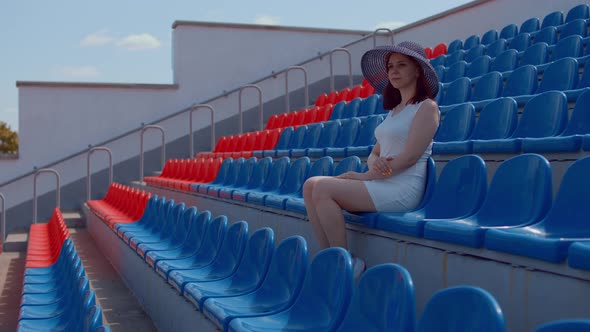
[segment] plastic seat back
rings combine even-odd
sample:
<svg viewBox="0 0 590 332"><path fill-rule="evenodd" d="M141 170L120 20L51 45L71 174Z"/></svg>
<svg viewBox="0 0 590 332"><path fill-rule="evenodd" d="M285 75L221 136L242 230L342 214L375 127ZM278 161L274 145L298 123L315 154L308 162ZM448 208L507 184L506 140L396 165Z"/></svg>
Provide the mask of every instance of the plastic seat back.
<svg viewBox="0 0 590 332"><path fill-rule="evenodd" d="M590 87L590 66L586 66L585 64L584 68L584 72L583 70L582 76L578 83L577 88L578 89L584 88L586 87Z"/></svg>
<svg viewBox="0 0 590 332"><path fill-rule="evenodd" d="M456 63L460 61L463 61L465 55L465 51L463 50L457 50L452 53L450 53L446 56L445 60L445 64L448 68L449 67Z"/></svg>
<svg viewBox="0 0 590 332"><path fill-rule="evenodd" d="M479 44L467 50L464 56L464 60L469 63L470 63L476 58L483 55L486 48L484 45Z"/></svg>
<svg viewBox="0 0 590 332"><path fill-rule="evenodd" d="M287 172L284 180L278 190L278 194L283 195L300 192L302 190L303 184L307 176L310 166L310 159L307 157L302 157L297 159L292 163Z"/></svg>
<svg viewBox="0 0 590 332"><path fill-rule="evenodd" d="M518 121L518 107L516 101L511 98L500 98L489 103L481 110L479 118L473 130L471 139L487 140L492 139L503 139L511 136L515 129Z"/></svg>
<svg viewBox="0 0 590 332"><path fill-rule="evenodd" d="M447 50L445 54L451 54L456 51L459 50L463 49L463 44L462 40L458 39L454 40L448 45Z"/></svg>
<svg viewBox="0 0 590 332"><path fill-rule="evenodd" d="M548 53L549 55L548 49L549 45L543 42L541 43L537 43L527 48L524 52L520 60L520 66L527 65L534 65L534 66L546 63L548 59Z"/></svg>
<svg viewBox="0 0 590 332"><path fill-rule="evenodd" d="M226 186L230 186L235 184L238 179L238 176L241 168L246 160L243 158L238 158L232 162L231 166L228 170L225 178L221 185Z"/></svg>
<svg viewBox="0 0 590 332"><path fill-rule="evenodd" d="M433 295L427 303L419 320L417 326L417 332L430 332L434 331L443 332L468 332L472 331L489 332L501 332L505 331L505 323L501 308L495 299L486 291L480 288L471 286L456 286L439 291Z"/></svg>
<svg viewBox="0 0 590 332"><path fill-rule="evenodd" d="M509 39L515 37L518 33L518 28L516 24L510 24L506 26L501 30L499 38Z"/></svg>
<svg viewBox="0 0 590 332"><path fill-rule="evenodd" d="M382 117L377 115L373 115L361 124L361 127L358 135L353 145L354 146L366 146L375 144L376 140L374 135L374 131L377 126L383 121Z"/></svg>
<svg viewBox="0 0 590 332"><path fill-rule="evenodd" d="M559 38L562 40L565 38L576 35L578 35L582 37L586 37L587 33L587 27L586 20L582 19L577 19L570 22L569 22L561 29Z"/></svg>
<svg viewBox="0 0 590 332"><path fill-rule="evenodd" d="M466 76L470 78L481 76L489 72L491 60L490 56L486 55L482 56L478 57L473 61L470 63L467 69Z"/></svg>
<svg viewBox="0 0 590 332"><path fill-rule="evenodd" d="M517 127L512 137L516 138L531 137L544 137L555 136L561 133L565 127L568 115L567 98L564 93L557 91L549 91L536 96L528 101L525 106Z"/></svg>
<svg viewBox="0 0 590 332"><path fill-rule="evenodd" d="M551 205L552 195L552 188L551 171L548 161L542 156L535 154L522 154L502 162L494 174L485 199L480 209L476 213L478 225L492 227L520 227L529 225L540 220L545 216Z"/></svg>
<svg viewBox="0 0 590 332"><path fill-rule="evenodd" d="M498 39L498 31L494 29L491 29L484 33L482 37L481 38L481 44L486 45L488 45L494 42Z"/></svg>
<svg viewBox="0 0 590 332"><path fill-rule="evenodd" d="M557 31L556 27L552 26L548 27L546 27L534 34L533 41L535 43L546 43L549 45L553 45L556 43L557 39Z"/></svg>
<svg viewBox="0 0 590 332"><path fill-rule="evenodd" d="M361 122L359 118L352 118L346 119L341 121L341 126L336 139L333 144L334 147L342 148L346 147L351 146L356 139L358 135L359 131L361 127Z"/></svg>
<svg viewBox="0 0 590 332"><path fill-rule="evenodd" d="M444 66L445 64L446 57L444 54L433 58L433 59L430 60L430 62L433 67L440 66Z"/></svg>
<svg viewBox="0 0 590 332"><path fill-rule="evenodd" d="M400 265L388 263L372 267L363 274L355 290L344 319L337 332L349 332L360 331L369 332L392 331L414 331L416 315L415 295L413 281L408 271Z"/></svg>
<svg viewBox="0 0 590 332"><path fill-rule="evenodd" d="M546 323L538 327L534 332L579 332L590 331L590 319L564 319L547 323Z"/></svg>
<svg viewBox="0 0 590 332"><path fill-rule="evenodd" d="M439 175L432 197L429 202L425 207L425 218L441 219L464 218L474 214L481 206L485 197L487 189L487 178L486 165L482 158L476 155L466 155L454 159L448 162Z"/></svg>
<svg viewBox="0 0 590 332"><path fill-rule="evenodd" d="M559 11L555 11L546 15L543 19L542 23L541 28L550 27L555 27L563 24L564 22L564 17L563 12Z"/></svg>
<svg viewBox="0 0 590 332"><path fill-rule="evenodd" d="M253 157L246 160L244 162L239 169L238 173L237 174L237 178L233 185L233 187L242 187L247 185L251 176L253 171L257 164L257 158Z"/></svg>
<svg viewBox="0 0 590 332"><path fill-rule="evenodd" d="M466 50L468 50L480 44L480 39L479 35L472 35L465 39L465 41L463 47Z"/></svg>
<svg viewBox="0 0 590 332"><path fill-rule="evenodd" d="M537 75L537 70L535 66L531 65L526 65L518 68L513 71L506 81L502 94L503 97L526 95L530 95L536 91L538 82Z"/></svg>
<svg viewBox="0 0 590 332"><path fill-rule="evenodd" d="M263 227L254 232L248 239L243 255L243 257L240 261L233 278L237 282L253 285L259 285L264 279L268 270L275 248L275 244L274 231L268 227Z"/></svg>
<svg viewBox="0 0 590 332"><path fill-rule="evenodd" d="M286 175L289 168L290 161L289 157L282 157L277 159L273 160L269 173L262 185L260 187L260 191L265 192L270 192L276 190L280 187L284 180Z"/></svg>
<svg viewBox="0 0 590 332"><path fill-rule="evenodd" d="M334 142L335 142L340 130L341 124L340 120L334 120L328 121L323 123L323 126L317 140L314 142L312 142L316 144L312 146L304 146L311 148L321 148L330 147L334 146Z"/></svg>
<svg viewBox="0 0 590 332"><path fill-rule="evenodd" d="M436 45L434 49L433 48L432 58L435 58L441 55L443 55L447 53L448 49L447 50L447 45L443 43L440 43Z"/></svg>
<svg viewBox="0 0 590 332"><path fill-rule="evenodd" d="M562 59L552 62L543 73L543 78L536 92L537 94L548 91L555 90L561 91L574 89L576 87L578 79L578 63L576 59L572 58L562 58Z"/></svg>
<svg viewBox="0 0 590 332"><path fill-rule="evenodd" d="M358 114L359 117L373 115L375 112L376 107L378 99L377 95L372 95L363 99L361 102L359 107Z"/></svg>
<svg viewBox="0 0 590 332"><path fill-rule="evenodd" d="M590 6L587 4L581 4L574 7L569 10L566 17L565 22L570 22L577 19L586 19L590 17Z"/></svg>
<svg viewBox="0 0 590 332"><path fill-rule="evenodd" d="M319 141L320 135L324 126L322 123L317 123L313 124L307 125L307 130L305 133L305 135L300 147L298 148L311 148L316 147Z"/></svg>
<svg viewBox="0 0 590 332"><path fill-rule="evenodd" d="M305 137L308 127L307 125L303 125L305 126L300 126L295 130L291 136L291 138L287 147L287 149L301 148L303 145L303 141Z"/></svg>
<svg viewBox="0 0 590 332"><path fill-rule="evenodd" d="M505 39L499 39L487 47L487 55L488 55L493 58L505 51L507 47L507 43Z"/></svg>
<svg viewBox="0 0 590 332"><path fill-rule="evenodd" d="M333 171L333 163L334 165L333 158L328 156L324 156L314 161L309 170L307 178L315 176L331 176Z"/></svg>
<svg viewBox="0 0 590 332"><path fill-rule="evenodd" d="M467 139L470 135L475 123L475 109L473 105L469 103L465 103L452 108L445 115L444 119L435 136L434 141L438 142L461 141Z"/></svg>
<svg viewBox="0 0 590 332"><path fill-rule="evenodd" d="M576 103L569 120L567 126L561 135L563 136L576 135L576 134L581 135L590 134L590 90L586 90L577 98Z"/></svg>
<svg viewBox="0 0 590 332"><path fill-rule="evenodd" d="M227 174L228 174L233 166L233 159L231 158L227 158L222 161L218 171L217 172L214 179L210 184L221 184L225 182Z"/></svg>
<svg viewBox="0 0 590 332"><path fill-rule="evenodd" d="M333 176L337 176L346 172L351 171L356 172L360 172L361 170L361 161L359 157L355 156L351 156L341 160L338 164L334 169Z"/></svg>
<svg viewBox="0 0 590 332"><path fill-rule="evenodd" d="M88 311L85 315L84 320L83 331L96 331L96 329L100 326L102 326L103 317L102 316L102 311L101 307L97 305L94 305L90 307Z"/></svg>
<svg viewBox="0 0 590 332"><path fill-rule="evenodd" d="M451 82L461 77L465 76L466 71L468 66L466 61L461 60L449 66L444 76L444 82Z"/></svg>
<svg viewBox="0 0 590 332"><path fill-rule="evenodd" d="M500 96L503 83L502 74L496 71L493 71L482 76L476 83L471 96L471 101L477 101L489 99L494 99Z"/></svg>
<svg viewBox="0 0 590 332"><path fill-rule="evenodd" d="M344 109L347 104L343 100L335 105L334 106L331 113L329 117L329 120L333 120L342 118L343 116Z"/></svg>
<svg viewBox="0 0 590 332"><path fill-rule="evenodd" d="M539 30L540 26L540 22L538 18L534 17L529 19L528 19L522 23L520 29L519 33L527 32L528 33L535 32Z"/></svg>
<svg viewBox="0 0 590 332"><path fill-rule="evenodd" d="M531 35L528 33L521 33L517 35L509 42L510 49L513 49L519 52L522 52L526 50L531 44Z"/></svg>
<svg viewBox="0 0 590 332"><path fill-rule="evenodd" d="M504 72L509 71L513 71L516 67L518 60L518 53L515 49L510 49L503 52L496 57L492 62L490 70L495 71Z"/></svg>
<svg viewBox="0 0 590 332"><path fill-rule="evenodd" d="M252 171L251 175L248 180L246 187L248 189L252 189L257 188L262 186L268 176L270 170L272 165L272 158L266 157L257 161L256 165Z"/></svg>
<svg viewBox="0 0 590 332"><path fill-rule="evenodd" d="M357 116L359 111L361 100L360 98L355 98L347 103L344 108L342 114L341 119L351 118Z"/></svg>
<svg viewBox="0 0 590 332"><path fill-rule="evenodd" d="M435 71L435 72L440 82L441 81L442 81L444 77L445 69L446 68L442 65L441 65L434 67Z"/></svg>
<svg viewBox="0 0 590 332"><path fill-rule="evenodd" d="M561 39L555 46L551 54L551 60L553 61L564 58L569 57L576 58L582 56L582 37L578 35L574 35Z"/></svg>
<svg viewBox="0 0 590 332"><path fill-rule="evenodd" d="M471 82L469 78L465 77L462 77L457 79L450 83L448 87L445 95L442 101L442 105L450 105L455 104L462 103L469 100L471 92Z"/></svg>

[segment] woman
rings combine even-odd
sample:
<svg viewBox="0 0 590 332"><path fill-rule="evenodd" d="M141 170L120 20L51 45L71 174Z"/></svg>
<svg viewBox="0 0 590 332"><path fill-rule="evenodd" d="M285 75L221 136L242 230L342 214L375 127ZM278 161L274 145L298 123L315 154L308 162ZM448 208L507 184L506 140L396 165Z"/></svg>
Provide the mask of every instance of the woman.
<svg viewBox="0 0 590 332"><path fill-rule="evenodd" d="M363 74L370 84L383 95L383 108L391 110L385 119L375 130L377 142L367 160L369 170L365 173L349 172L335 177L319 176L308 179L304 185L303 194L308 216L321 249L337 246L347 248L346 228L342 209L354 212L398 212L411 210L418 206L424 193L426 178L426 163L432 149L432 141L439 124L439 109L434 99L438 92L439 86L437 75L425 55L423 47L416 43L407 41L394 46L386 46L378 47L365 53L362 58L361 63ZM353 268L356 279L365 268L364 260L354 257Z"/></svg>

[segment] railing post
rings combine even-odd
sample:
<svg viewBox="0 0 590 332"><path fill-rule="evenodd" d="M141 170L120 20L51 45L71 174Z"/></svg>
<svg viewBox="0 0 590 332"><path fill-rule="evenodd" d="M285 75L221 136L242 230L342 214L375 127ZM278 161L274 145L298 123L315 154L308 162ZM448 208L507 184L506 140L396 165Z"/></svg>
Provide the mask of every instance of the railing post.
<svg viewBox="0 0 590 332"><path fill-rule="evenodd" d="M1 208L1 220L0 218L2 237L2 242L1 253L4 249L4 247L6 240L6 224L5 205L5 199L4 195L0 192Z"/></svg>
<svg viewBox="0 0 590 332"><path fill-rule="evenodd" d="M89 150L87 154L87 177L86 181L87 191L87 200L91 200L91 179L90 162L90 158L92 154L96 151L103 151L107 152L109 163L109 185L112 183L113 179L113 171L112 154L111 150L105 147L94 147L90 149Z"/></svg>
<svg viewBox="0 0 590 332"><path fill-rule="evenodd" d="M391 38L391 42L392 46L394 44L393 31L387 28L379 28L375 30L373 34L373 47L376 47L376 37L379 31L386 31L390 37Z"/></svg>
<svg viewBox="0 0 590 332"><path fill-rule="evenodd" d="M243 132L243 127L242 104L242 91L248 88L253 88L257 90L259 95L259 130L263 130L263 112L262 95L262 91L259 86L253 84L249 84L244 86L240 88L239 93L239 125L240 129L239 133L242 134Z"/></svg>
<svg viewBox="0 0 590 332"><path fill-rule="evenodd" d="M57 186L56 191L56 207L60 207L60 177L58 172L53 169L41 169L37 170L34 176L33 199L33 224L36 224L37 220L37 180L38 176L42 173L53 173L56 177Z"/></svg>
<svg viewBox="0 0 590 332"><path fill-rule="evenodd" d="M337 52L343 52L347 54L348 55L349 69L349 87L351 88L353 87L352 72L351 54L347 49L343 48L336 48L329 53L330 76L330 87L331 91L335 90L334 84L333 63L332 55Z"/></svg>
<svg viewBox="0 0 590 332"><path fill-rule="evenodd" d="M211 105L203 104L199 104L192 106L189 112L189 135L190 139L189 146L189 150L191 158L195 157L194 156L193 129L193 113L198 110L204 108L210 111L211 126L210 143L211 147L211 151L213 151L215 146L215 127L214 114L214 110Z"/></svg>
<svg viewBox="0 0 590 332"><path fill-rule="evenodd" d="M165 133L164 129L160 126L152 125L146 125L141 129L140 148L140 182L144 183L143 182L144 178L144 133L149 129L158 129L161 133L161 139L162 143L161 148L161 168L163 169L165 162Z"/></svg>
<svg viewBox="0 0 590 332"><path fill-rule="evenodd" d="M307 72L305 68L301 66L293 66L288 68L285 72L285 100L286 112L290 112L290 103L289 92L288 79L288 75L291 70L300 70L303 72L304 76L304 90L305 106L306 108L309 102L308 83Z"/></svg>

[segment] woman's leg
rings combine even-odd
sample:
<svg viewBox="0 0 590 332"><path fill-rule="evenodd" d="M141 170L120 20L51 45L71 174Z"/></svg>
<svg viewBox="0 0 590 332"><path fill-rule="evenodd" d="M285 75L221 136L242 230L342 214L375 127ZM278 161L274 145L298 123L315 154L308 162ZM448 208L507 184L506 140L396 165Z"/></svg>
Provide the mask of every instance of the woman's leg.
<svg viewBox="0 0 590 332"><path fill-rule="evenodd" d="M376 211L375 207L369 194L363 182L356 180L341 179L332 177L322 177L314 181L311 198L312 204L315 208L315 215L328 242L331 247L337 246L345 248L348 248L347 242L345 222L342 209L354 212L372 212Z"/></svg>
<svg viewBox="0 0 590 332"><path fill-rule="evenodd" d="M328 248L330 245L327 237L325 231L319 221L316 210L316 207L312 198L312 193L315 186L321 177L317 176L309 179L304 183L303 190L303 196L309 220L311 224L319 244L320 250L323 249Z"/></svg>

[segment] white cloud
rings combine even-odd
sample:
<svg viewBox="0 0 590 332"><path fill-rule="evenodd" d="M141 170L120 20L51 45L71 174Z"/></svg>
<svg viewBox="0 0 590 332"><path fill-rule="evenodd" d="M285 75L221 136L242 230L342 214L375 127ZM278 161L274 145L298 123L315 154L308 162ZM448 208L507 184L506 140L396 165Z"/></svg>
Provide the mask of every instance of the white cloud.
<svg viewBox="0 0 590 332"><path fill-rule="evenodd" d="M161 47L161 42L157 38L150 34L146 33L141 33L143 34L130 35L121 39L116 42L117 46L133 51L152 49Z"/></svg>
<svg viewBox="0 0 590 332"><path fill-rule="evenodd" d="M401 27L407 24L407 23L399 21L390 21L386 22L381 22L374 27L373 29L375 30L381 28L387 28L391 30Z"/></svg>
<svg viewBox="0 0 590 332"><path fill-rule="evenodd" d="M260 15L256 17L255 22L256 24L265 25L279 25L280 23L280 19L279 17L264 15Z"/></svg>
<svg viewBox="0 0 590 332"><path fill-rule="evenodd" d="M93 66L60 66L54 71L57 75L61 77L74 78L92 78L100 76L100 74L97 68Z"/></svg>
<svg viewBox="0 0 590 332"><path fill-rule="evenodd" d="M92 34L90 34L84 37L80 43L80 46L84 47L91 46L101 46L106 45L111 43L116 39L110 35L108 29L104 29L99 31Z"/></svg>

